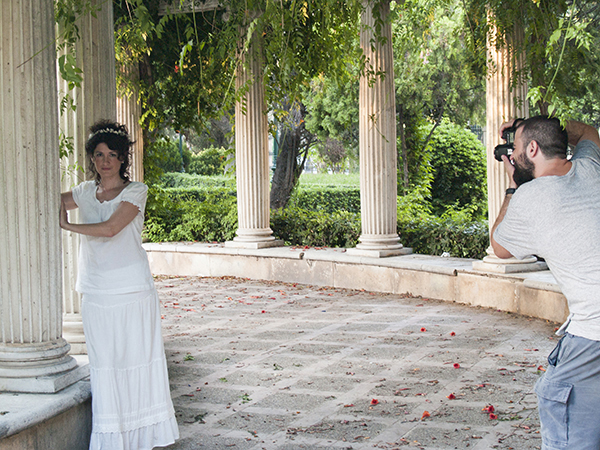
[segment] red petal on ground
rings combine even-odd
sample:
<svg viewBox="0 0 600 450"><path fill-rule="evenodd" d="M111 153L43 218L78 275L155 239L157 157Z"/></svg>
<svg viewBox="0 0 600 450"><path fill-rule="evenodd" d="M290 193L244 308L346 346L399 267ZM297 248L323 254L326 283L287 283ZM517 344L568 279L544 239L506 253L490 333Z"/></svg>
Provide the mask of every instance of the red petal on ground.
<svg viewBox="0 0 600 450"><path fill-rule="evenodd" d="M456 370L457 369L461 367L459 363L454 363L453 366Z"/></svg>
<svg viewBox="0 0 600 450"><path fill-rule="evenodd" d="M380 402L376 399L372 399L371 401L371 405L376 405Z"/></svg>
<svg viewBox="0 0 600 450"><path fill-rule="evenodd" d="M539 365L541 366L538 366L537 370L540 371L541 371L545 372L546 370L543 366Z"/></svg>
<svg viewBox="0 0 600 450"><path fill-rule="evenodd" d="M455 332L451 332L450 335L450 336L454 336L457 334Z"/></svg>
<svg viewBox="0 0 600 450"><path fill-rule="evenodd" d="M426 330L427 329L423 327L419 330L422 332L425 332Z"/></svg>
<svg viewBox="0 0 600 450"><path fill-rule="evenodd" d="M452 400L456 398L454 394L452 393L446 397L451 400Z"/></svg>
<svg viewBox="0 0 600 450"><path fill-rule="evenodd" d="M424 411L422 415L421 420L425 419L426 418L430 417L430 413L428 411Z"/></svg>
<svg viewBox="0 0 600 450"><path fill-rule="evenodd" d="M489 417L491 420L496 420L498 418L496 414L491 413L490 412Z"/></svg>

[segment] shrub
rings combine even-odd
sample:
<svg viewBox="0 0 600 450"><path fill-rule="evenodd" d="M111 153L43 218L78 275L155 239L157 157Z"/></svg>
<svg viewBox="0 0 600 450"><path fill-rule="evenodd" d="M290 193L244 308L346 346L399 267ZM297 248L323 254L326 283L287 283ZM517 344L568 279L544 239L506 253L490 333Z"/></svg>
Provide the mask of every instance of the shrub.
<svg viewBox="0 0 600 450"><path fill-rule="evenodd" d="M201 177L175 173L165 175L162 180L168 187L150 186L148 201L145 238L153 242L170 241L180 241L223 242L234 238L237 225L237 206L234 180L229 177ZM271 211L270 225L275 237L284 241L286 245L353 248L358 244L361 231L359 190L327 186L319 188L299 189L286 209ZM478 211L476 205L465 208L449 207L441 217L434 216L426 197L427 189L415 188L406 196L398 198L398 232L404 246L413 248L414 253L437 255L447 252L452 256L467 258L482 258L489 243L487 221L477 219Z"/></svg>
<svg viewBox="0 0 600 450"><path fill-rule="evenodd" d="M164 138L150 143L145 150L151 157L154 165L158 168L165 172L180 172L188 166L193 155L185 145L180 152L178 143Z"/></svg>
<svg viewBox="0 0 600 450"><path fill-rule="evenodd" d="M215 175L223 175L225 166L227 159L227 150L222 148L217 148L211 147L191 156L191 160L187 170L188 173L208 176Z"/></svg>
<svg viewBox="0 0 600 450"><path fill-rule="evenodd" d="M345 187L327 186L309 185L307 186L299 186L292 195L289 202L288 207L297 208L312 211L323 211L328 212L345 211L353 213L360 213L360 189L357 187Z"/></svg>
<svg viewBox="0 0 600 450"><path fill-rule="evenodd" d="M360 216L346 211L340 211L329 213L322 211L310 211L294 207L271 211L271 226L274 236L284 241L286 245L295 245L325 247L356 247L360 234Z"/></svg>
<svg viewBox="0 0 600 450"><path fill-rule="evenodd" d="M184 195L180 192L174 192L164 188L160 194L162 201L153 203L153 208L147 211L147 215L144 238L152 242L184 241L221 242L233 239L237 226L237 204L235 195L225 191L216 191L203 193L201 199L188 194Z"/></svg>
<svg viewBox="0 0 600 450"><path fill-rule="evenodd" d="M434 213L440 216L450 204L462 207L469 205L477 205L482 218L486 214L487 207L486 162L485 148L472 132L448 121L444 120L434 132L428 146L431 158L430 163L433 170L433 177L431 187L431 201Z"/></svg>

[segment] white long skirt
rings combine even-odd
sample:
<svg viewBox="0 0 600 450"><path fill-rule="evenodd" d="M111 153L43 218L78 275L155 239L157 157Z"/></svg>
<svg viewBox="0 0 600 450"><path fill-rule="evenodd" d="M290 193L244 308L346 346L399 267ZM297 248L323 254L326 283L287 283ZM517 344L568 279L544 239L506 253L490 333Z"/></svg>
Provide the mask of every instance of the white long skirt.
<svg viewBox="0 0 600 450"><path fill-rule="evenodd" d="M171 399L161 329L158 293L154 289L149 291L112 295L99 295L83 294L82 299L82 317L90 364L90 373L92 397L92 431L90 450L147 450L172 444L179 436L177 424Z"/></svg>

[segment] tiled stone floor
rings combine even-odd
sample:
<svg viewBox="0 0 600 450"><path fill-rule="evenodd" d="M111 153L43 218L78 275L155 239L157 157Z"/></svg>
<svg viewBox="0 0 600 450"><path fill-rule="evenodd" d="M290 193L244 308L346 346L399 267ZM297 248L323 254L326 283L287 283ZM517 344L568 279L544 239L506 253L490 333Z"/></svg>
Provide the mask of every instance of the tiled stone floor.
<svg viewBox="0 0 600 450"><path fill-rule="evenodd" d="M170 450L207 449L445 449L541 449L534 385L546 365L546 357L556 343L554 323L491 310L407 296L230 278L160 277L155 280L162 302L164 337L174 403L182 437ZM482 410L492 405L494 417Z"/></svg>

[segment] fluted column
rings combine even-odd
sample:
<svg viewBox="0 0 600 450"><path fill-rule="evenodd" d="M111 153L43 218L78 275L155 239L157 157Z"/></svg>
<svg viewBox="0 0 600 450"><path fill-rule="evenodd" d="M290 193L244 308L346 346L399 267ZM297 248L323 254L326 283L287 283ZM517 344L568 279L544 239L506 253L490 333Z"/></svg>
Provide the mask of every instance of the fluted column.
<svg viewBox="0 0 600 450"><path fill-rule="evenodd" d="M376 22L371 1L364 1L365 9L363 14L360 38L360 45L366 57L367 66L360 79L359 108L359 134L361 213L361 222L362 230L359 243L355 249L349 249L348 253L377 257L382 257L408 253L410 249L403 248L397 233L397 165L395 99L393 63L389 1L382 1L378 16L383 23L379 37L376 33Z"/></svg>
<svg viewBox="0 0 600 450"><path fill-rule="evenodd" d="M76 110L67 109L60 117L60 130L66 137L71 137L74 151L61 160L62 173L61 190L67 191L84 180L88 162L86 158L85 147L89 127L95 122L101 119L116 120L116 87L113 16L112 2L101 0L92 0L93 6L100 8L94 15L88 14L78 18L79 36L75 49L77 64L83 71L83 81L80 88L69 91L65 81L58 77L58 89L61 97L67 94L73 99ZM63 231L63 246L64 336L72 346L71 354L85 354L86 350L81 317L80 296L74 289L77 276L77 260L79 248L79 236L75 233ZM72 220L77 222L79 218L78 211L74 210Z"/></svg>
<svg viewBox="0 0 600 450"><path fill-rule="evenodd" d="M234 239L225 244L230 247L261 248L283 245L281 241L275 240L270 227L268 137L268 127L264 89L262 78L262 63L260 43L260 37L255 34L247 52L242 53L236 76L236 90L246 90L242 99L236 103L235 112L236 179L237 188L238 228Z"/></svg>
<svg viewBox="0 0 600 450"><path fill-rule="evenodd" d="M143 151L144 147L142 130L139 122L141 115L141 107L138 94L134 87L130 92L123 93L117 97L116 104L116 109L117 121L127 126L131 138L134 142L132 149L130 174L133 181L143 182L144 178L143 157ZM136 77L136 71L131 67L121 67L119 70L127 77Z"/></svg>
<svg viewBox="0 0 600 450"><path fill-rule="evenodd" d="M493 226L501 208L509 182L503 163L498 162L494 156L494 148L502 141L498 131L503 122L517 118L527 118L529 113L527 94L528 88L525 79L513 82L512 77L515 69L520 69L522 65L522 55L515 53L514 49L522 38L522 32L516 30L513 36L506 37L506 41L509 45L499 49L495 46L496 36L493 31L488 37L487 49L488 57L488 73L486 85L486 143L487 165L488 209L489 230ZM542 270L547 267L545 263L539 262L533 256L520 260L515 258L501 259L496 257L490 244L487 250L487 255L483 261L474 262L473 267L478 270L506 273Z"/></svg>
<svg viewBox="0 0 600 450"><path fill-rule="evenodd" d="M60 186L57 103L56 89L53 3L45 0L10 0L0 5L0 111L0 212L0 338L0 391L52 392L65 386L59 380L78 365L68 353L70 346L62 337L61 237L58 219L60 200Z"/></svg>

